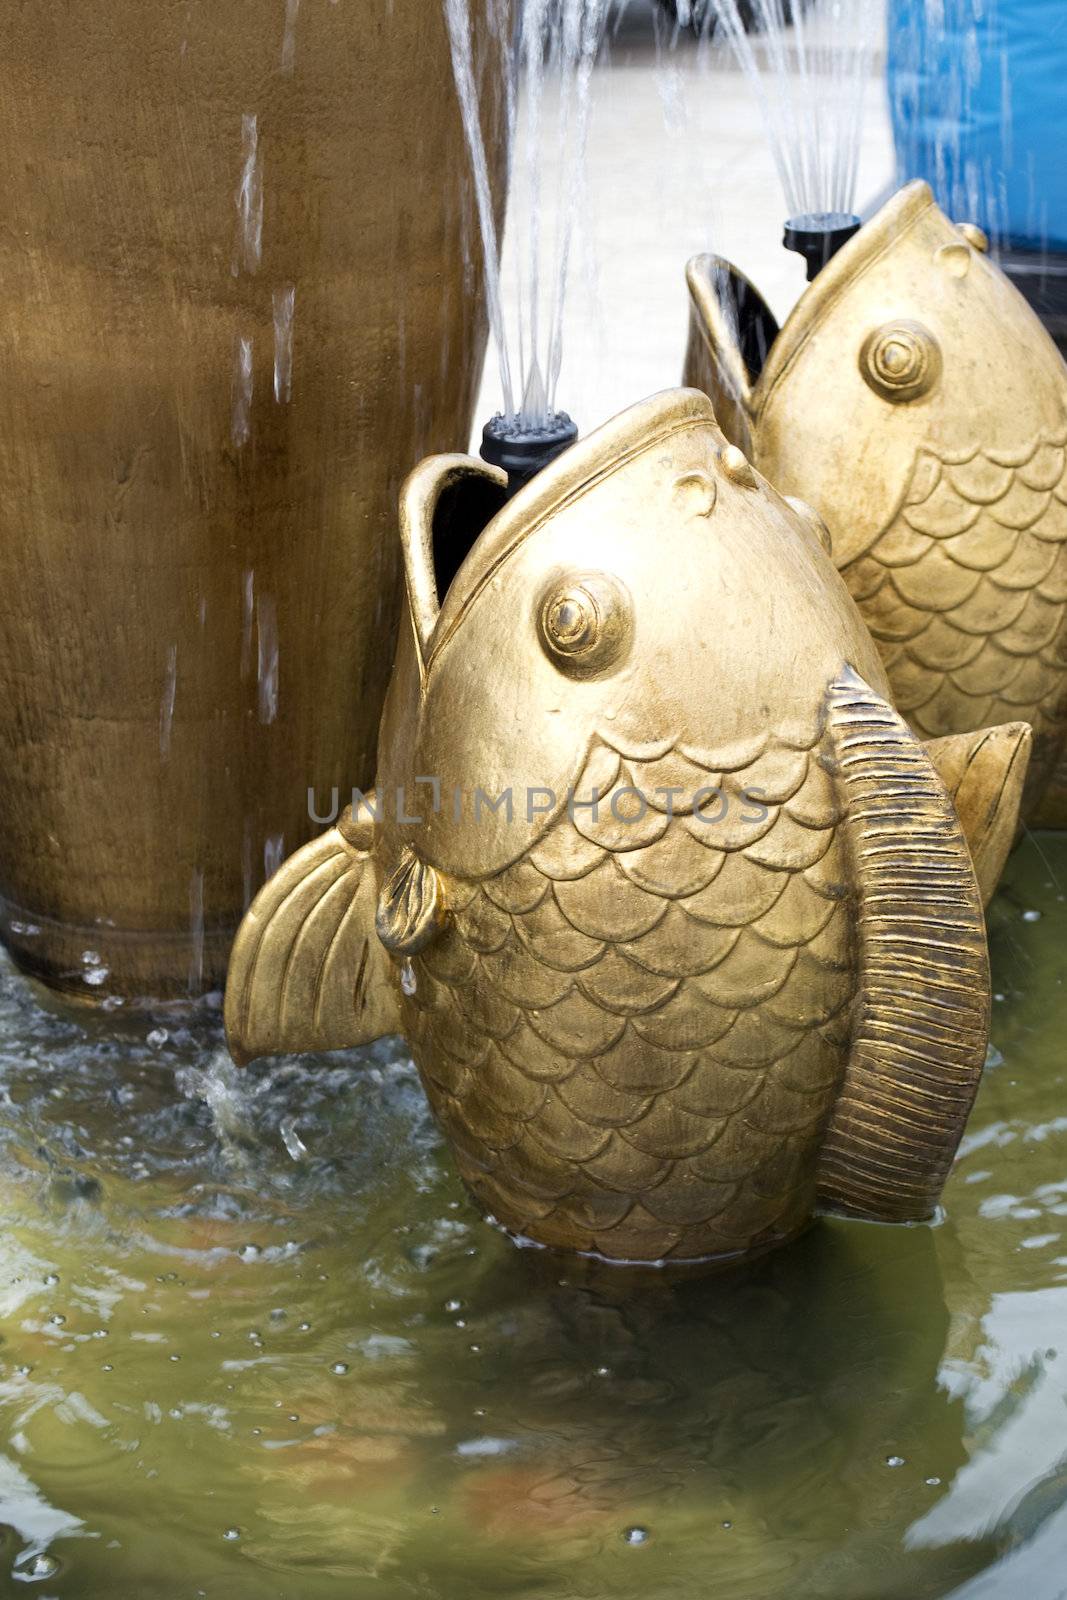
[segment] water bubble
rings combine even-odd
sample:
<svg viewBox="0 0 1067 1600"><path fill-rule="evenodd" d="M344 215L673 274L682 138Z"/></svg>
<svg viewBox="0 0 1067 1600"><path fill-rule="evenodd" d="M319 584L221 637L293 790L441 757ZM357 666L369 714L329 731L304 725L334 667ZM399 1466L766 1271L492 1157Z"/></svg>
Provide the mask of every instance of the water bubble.
<svg viewBox="0 0 1067 1600"><path fill-rule="evenodd" d="M1042 914L1039 910L1033 909L1028 909L1022 912L1022 921L1029 923L1034 923L1041 919Z"/></svg>
<svg viewBox="0 0 1067 1600"><path fill-rule="evenodd" d="M59 1572L60 1563L55 1557L43 1552L38 1552L30 1556L21 1557L14 1565L13 1576L23 1581L36 1582L55 1576Z"/></svg>
<svg viewBox="0 0 1067 1600"><path fill-rule="evenodd" d="M179 1354L173 1353L168 1357L171 1362L178 1362L181 1358Z"/></svg>
<svg viewBox="0 0 1067 1600"><path fill-rule="evenodd" d="M898 1455L891 1455L886 1458L886 1465L891 1468L899 1468L905 1464L905 1458Z"/></svg>
<svg viewBox="0 0 1067 1600"><path fill-rule="evenodd" d="M286 1311L282 1308L271 1308L270 1315L270 1319L275 1322L280 1322L285 1320L287 1316Z"/></svg>
<svg viewBox="0 0 1067 1600"><path fill-rule="evenodd" d="M444 1307L445 1311L451 1313L457 1312L464 1308L461 1300L455 1299L450 1299L445 1302Z"/></svg>
<svg viewBox="0 0 1067 1600"><path fill-rule="evenodd" d="M240 1539L241 1535L241 1530L237 1527L232 1527L225 1530L223 1534L223 1538L228 1541L235 1541Z"/></svg>
<svg viewBox="0 0 1067 1600"><path fill-rule="evenodd" d="M635 1525L625 1529L622 1534L623 1541L630 1545L642 1545L650 1539L650 1532L647 1528Z"/></svg>
<svg viewBox="0 0 1067 1600"><path fill-rule="evenodd" d="M43 1280L45 1285L51 1287L59 1283L60 1277L58 1273L50 1272Z"/></svg>
<svg viewBox="0 0 1067 1600"><path fill-rule="evenodd" d="M349 1369L349 1365L341 1360L332 1364L331 1371L335 1375L344 1375L348 1373Z"/></svg>
<svg viewBox="0 0 1067 1600"><path fill-rule="evenodd" d="M606 1366L601 1366L595 1369L595 1376L602 1378L611 1376L610 1368Z"/></svg>
<svg viewBox="0 0 1067 1600"><path fill-rule="evenodd" d="M721 1525L724 1530L729 1531L733 1528L733 1524L731 1520L724 1520Z"/></svg>
<svg viewBox="0 0 1067 1600"><path fill-rule="evenodd" d="M942 1479L938 1476L930 1476L925 1479L925 1485L932 1487L940 1486Z"/></svg>
<svg viewBox="0 0 1067 1600"><path fill-rule="evenodd" d="M54 1314L49 1319L50 1324L56 1326L65 1325L66 1319L62 1314Z"/></svg>
<svg viewBox="0 0 1067 1600"><path fill-rule="evenodd" d="M239 1249L237 1253L239 1257L242 1261L249 1262L257 1260L260 1255L260 1251L258 1247L252 1244L246 1244Z"/></svg>
<svg viewBox="0 0 1067 1600"><path fill-rule="evenodd" d="M109 1363L102 1363L101 1370L105 1372L109 1372L113 1371L113 1364Z"/></svg>
<svg viewBox="0 0 1067 1600"><path fill-rule="evenodd" d="M304 1321L298 1325L298 1331L305 1332L311 1331L311 1326L310 1322Z"/></svg>
<svg viewBox="0 0 1067 1600"><path fill-rule="evenodd" d="M169 1034L167 1030L163 1028L155 1028L148 1033L147 1038L147 1043L155 1048L161 1047L167 1043L169 1039Z"/></svg>
<svg viewBox="0 0 1067 1600"><path fill-rule="evenodd" d="M24 1377L30 1375L32 1371L32 1366L25 1364L16 1367L15 1369L16 1375Z"/></svg>

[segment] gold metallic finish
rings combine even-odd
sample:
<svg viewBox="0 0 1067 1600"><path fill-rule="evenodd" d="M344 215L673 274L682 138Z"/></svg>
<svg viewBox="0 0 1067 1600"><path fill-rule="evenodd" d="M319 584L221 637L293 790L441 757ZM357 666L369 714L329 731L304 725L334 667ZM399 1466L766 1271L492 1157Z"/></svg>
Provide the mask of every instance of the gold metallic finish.
<svg viewBox="0 0 1067 1600"><path fill-rule="evenodd" d="M927 742L927 751L959 817L968 844L984 905L988 905L996 888L1015 838L1032 743L1032 731L1028 723L1019 722L973 733L950 735Z"/></svg>
<svg viewBox="0 0 1067 1600"><path fill-rule="evenodd" d="M483 491L500 477L473 461L424 462L408 482L400 521L411 606L383 719L372 843L345 822L296 854L260 893L236 941L226 999L227 1031L235 1057L361 1043L388 1029L406 1035L462 1176L482 1205L512 1231L553 1247L631 1261L731 1259L779 1245L831 1204L881 1219L928 1215L955 1150L983 1061L989 993L980 895L963 830L929 754L892 708L878 652L811 522L757 475L738 483L707 398L683 389L636 405L552 463L470 539L470 548L443 596L432 577L441 494L454 537L456 485ZM986 763L972 844L987 840L995 816L1012 829L1027 737L1017 729L939 758L955 778ZM625 598L627 643L592 676L573 676L568 655L544 648L545 594L562 639L585 635L606 594Z"/></svg>
<svg viewBox="0 0 1067 1600"><path fill-rule="evenodd" d="M441 7L427 0L296 7L282 60L283 0L116 0L73 7L23 0L0 9L4 87L0 115L7 225L0 235L0 484L5 519L0 554L0 934L22 967L85 999L186 996L222 987L231 936L264 874L309 835L308 786L322 808L333 786L372 781L377 733L400 607L400 561L394 532L397 485L420 456L467 437L483 341L469 172ZM505 158L495 84L483 91L488 146Z"/></svg>
<svg viewBox="0 0 1067 1600"><path fill-rule="evenodd" d="M697 257L687 269L692 311L686 378L710 395L726 432L783 494L800 496L817 509L830 529L833 557L879 646L897 706L924 739L1024 720L1034 728L1034 756L1023 812L1047 823L1067 822L1067 785L1057 773L1067 747L1067 370L1054 344L1023 299L986 255L987 241L977 228L953 226L937 208L925 183L901 189L834 257L805 291L780 331L752 284L720 257ZM760 371L749 370L740 332L723 305L723 287L743 301L769 348Z"/></svg>
<svg viewBox="0 0 1067 1600"><path fill-rule="evenodd" d="M734 445L726 445L721 454L721 462L723 473L734 483L750 487L755 485L755 476L751 465L743 451Z"/></svg>
<svg viewBox="0 0 1067 1600"><path fill-rule="evenodd" d="M975 224L967 222L957 223L957 229L970 246L981 253L986 254L989 250L989 240L987 235L981 227Z"/></svg>

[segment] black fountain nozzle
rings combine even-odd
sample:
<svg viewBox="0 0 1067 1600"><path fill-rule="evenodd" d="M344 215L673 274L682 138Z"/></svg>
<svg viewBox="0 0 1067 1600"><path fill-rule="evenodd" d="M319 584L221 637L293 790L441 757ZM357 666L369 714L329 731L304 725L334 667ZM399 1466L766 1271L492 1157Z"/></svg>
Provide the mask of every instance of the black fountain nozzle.
<svg viewBox="0 0 1067 1600"><path fill-rule="evenodd" d="M508 477L507 493L510 498L578 438L578 428L566 412L555 412L541 426L530 426L517 417L506 417L498 413L485 425L480 453L485 461L504 470Z"/></svg>
<svg viewBox="0 0 1067 1600"><path fill-rule="evenodd" d="M783 241L784 247L803 255L807 264L807 281L811 282L834 255L861 227L860 217L842 212L823 212L798 215L787 220L784 228Z"/></svg>

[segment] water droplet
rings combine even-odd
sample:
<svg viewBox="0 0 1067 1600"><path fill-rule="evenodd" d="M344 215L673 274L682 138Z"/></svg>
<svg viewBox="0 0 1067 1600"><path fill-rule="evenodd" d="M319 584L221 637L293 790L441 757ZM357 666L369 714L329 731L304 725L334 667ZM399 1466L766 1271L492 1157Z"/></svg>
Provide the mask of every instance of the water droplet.
<svg viewBox="0 0 1067 1600"><path fill-rule="evenodd" d="M332 1364L331 1368L331 1372L336 1375L344 1375L348 1373L349 1369L349 1365L341 1360Z"/></svg>
<svg viewBox="0 0 1067 1600"><path fill-rule="evenodd" d="M296 1129L296 1121L295 1117L290 1116L282 1119L279 1128L280 1135L287 1151L292 1160L298 1161L307 1155L307 1148Z"/></svg>
<svg viewBox="0 0 1067 1600"><path fill-rule="evenodd" d="M941 1482L941 1478L937 1476L930 1476L925 1479L925 1485L933 1487L940 1486Z"/></svg>
<svg viewBox="0 0 1067 1600"><path fill-rule="evenodd" d="M650 1531L646 1528L634 1525L623 1530L622 1538L628 1545L642 1545L650 1539Z"/></svg>
<svg viewBox="0 0 1067 1600"><path fill-rule="evenodd" d="M405 960L401 970L401 985L403 993L409 997L414 996L417 989L417 981L413 966L410 960Z"/></svg>
<svg viewBox="0 0 1067 1600"><path fill-rule="evenodd" d="M898 1455L891 1455L886 1458L886 1465L891 1468L899 1468L905 1464L905 1458Z"/></svg>
<svg viewBox="0 0 1067 1600"><path fill-rule="evenodd" d="M61 1565L55 1557L43 1552L38 1552L30 1556L21 1558L14 1564L13 1575L23 1581L39 1581L56 1576Z"/></svg>

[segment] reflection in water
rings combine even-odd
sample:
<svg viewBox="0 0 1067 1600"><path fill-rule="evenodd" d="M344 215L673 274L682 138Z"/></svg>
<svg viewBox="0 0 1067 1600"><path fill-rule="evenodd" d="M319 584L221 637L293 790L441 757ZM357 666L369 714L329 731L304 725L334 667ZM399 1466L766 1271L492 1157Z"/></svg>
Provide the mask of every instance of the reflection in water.
<svg viewBox="0 0 1067 1600"><path fill-rule="evenodd" d="M128 1025L117 1012L87 1020L40 1010L20 979L0 982L0 1268L0 1593L16 1575L61 1596L429 1596L698 1596L887 1600L888 1596L1052 1599L1059 1592L1067 1528L1065 1451L1067 1137L1060 1052L1067 840L1025 844L994 910L995 1051L939 1228L896 1229L828 1222L789 1251L726 1276L641 1279L515 1247L476 1215L455 1180L409 1063L396 1046L239 1072L228 1063L211 1014Z"/></svg>

